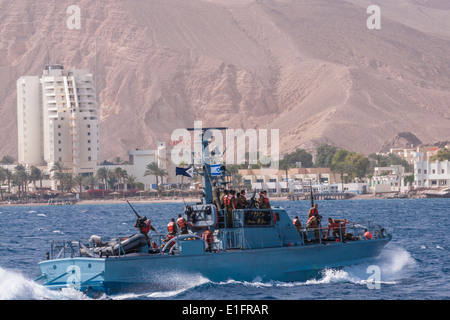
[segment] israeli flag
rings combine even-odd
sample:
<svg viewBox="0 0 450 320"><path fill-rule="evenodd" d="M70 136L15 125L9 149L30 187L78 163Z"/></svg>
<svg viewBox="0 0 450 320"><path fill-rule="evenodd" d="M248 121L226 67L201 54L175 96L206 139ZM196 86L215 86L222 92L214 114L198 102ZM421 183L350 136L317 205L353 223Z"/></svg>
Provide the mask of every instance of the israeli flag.
<svg viewBox="0 0 450 320"><path fill-rule="evenodd" d="M214 164L210 166L211 170L211 176L220 176L221 174L221 168L220 170L221 165L219 164Z"/></svg>

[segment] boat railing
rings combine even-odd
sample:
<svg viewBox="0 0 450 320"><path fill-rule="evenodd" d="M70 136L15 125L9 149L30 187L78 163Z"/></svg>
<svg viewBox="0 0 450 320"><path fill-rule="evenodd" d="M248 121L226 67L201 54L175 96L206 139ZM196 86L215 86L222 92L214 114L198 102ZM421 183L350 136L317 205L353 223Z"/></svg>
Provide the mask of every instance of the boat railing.
<svg viewBox="0 0 450 320"><path fill-rule="evenodd" d="M387 236L385 229L379 225L367 221L365 222L349 222L344 224L340 224L338 229L329 228L328 226L320 226L316 228L306 228L302 230L302 234L305 235L305 240L309 241L313 240L321 242L327 237L342 242L346 240L365 240L383 238ZM339 236L337 239L333 233L333 229ZM369 239L366 235L366 232L371 235Z"/></svg>
<svg viewBox="0 0 450 320"><path fill-rule="evenodd" d="M104 256L95 250L98 246L92 238L88 240L86 239L80 239L76 241L60 240L55 240L51 241L50 252L48 252L47 260L66 258L87 257L98 258ZM122 244L121 238L115 239L118 248L116 256L126 256L125 250Z"/></svg>

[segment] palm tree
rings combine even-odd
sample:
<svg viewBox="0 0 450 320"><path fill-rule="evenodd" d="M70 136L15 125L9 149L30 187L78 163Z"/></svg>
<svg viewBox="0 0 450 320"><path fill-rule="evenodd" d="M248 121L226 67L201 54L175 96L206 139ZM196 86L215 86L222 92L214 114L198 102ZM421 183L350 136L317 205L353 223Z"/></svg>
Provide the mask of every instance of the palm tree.
<svg viewBox="0 0 450 320"><path fill-rule="evenodd" d="M96 176L90 175L86 177L85 182L88 187L89 185L89 189L92 190L93 190L95 186L98 182L97 178L95 177Z"/></svg>
<svg viewBox="0 0 450 320"><path fill-rule="evenodd" d="M6 181L7 177L5 170L3 167L0 167L0 189L1 201L4 201L3 191L2 186L5 181Z"/></svg>
<svg viewBox="0 0 450 320"><path fill-rule="evenodd" d="M137 182L137 177L133 175L127 175L125 178L126 183L129 184L131 189L135 188L138 181Z"/></svg>
<svg viewBox="0 0 450 320"><path fill-rule="evenodd" d="M11 193L11 184L13 180L14 175L12 171L9 169L3 169L6 175L6 177L8 185L8 193Z"/></svg>
<svg viewBox="0 0 450 320"><path fill-rule="evenodd" d="M144 172L144 176L153 175L156 177L156 187L158 191L159 182L158 178L160 174L160 169L157 163L156 162L152 162L146 166L146 171Z"/></svg>
<svg viewBox="0 0 450 320"><path fill-rule="evenodd" d="M36 185L36 181L38 181L38 179L41 183L40 186L42 189L42 182L41 178L43 174L43 170L41 170L35 166L31 166L30 171L30 180L33 184L35 188L36 189L37 189Z"/></svg>
<svg viewBox="0 0 450 320"><path fill-rule="evenodd" d="M61 187L61 191L63 194L64 190L64 181L65 177L64 173L67 169L61 162L57 162L55 163L54 163L50 171L52 172L56 172L54 174L54 178L59 181Z"/></svg>
<svg viewBox="0 0 450 320"><path fill-rule="evenodd" d="M0 164L9 165L14 163L15 162L15 158L9 155L5 155L7 156L2 156L4 157L0 160Z"/></svg>
<svg viewBox="0 0 450 320"><path fill-rule="evenodd" d="M123 160L119 157L121 156L118 156L114 158L113 161L114 163L118 165L123 164Z"/></svg>
<svg viewBox="0 0 450 320"><path fill-rule="evenodd" d="M73 180L74 180L75 185L79 187L80 199L82 198L82 188L85 184L86 179L85 178L85 177L79 174L80 175L75 176Z"/></svg>
<svg viewBox="0 0 450 320"><path fill-rule="evenodd" d="M20 189L22 188L23 193L26 198L27 192L27 187L29 179L29 175L24 165L20 164L19 164L13 169L15 170L14 175L17 183L19 187L19 195L20 193Z"/></svg>
<svg viewBox="0 0 450 320"><path fill-rule="evenodd" d="M118 191L120 191L120 186L122 181L122 190L125 189L124 186L124 180L127 175L127 172L121 168L120 167L116 167L114 170L114 174L118 181Z"/></svg>
<svg viewBox="0 0 450 320"><path fill-rule="evenodd" d="M161 183L163 183L163 178L169 176L169 175L166 169L159 168L158 173L158 174L161 178Z"/></svg>
<svg viewBox="0 0 450 320"><path fill-rule="evenodd" d="M105 167L102 167L97 170L97 172L96 177L103 182L104 185L103 196L105 196L105 191L107 187L107 181L110 170L109 169Z"/></svg>

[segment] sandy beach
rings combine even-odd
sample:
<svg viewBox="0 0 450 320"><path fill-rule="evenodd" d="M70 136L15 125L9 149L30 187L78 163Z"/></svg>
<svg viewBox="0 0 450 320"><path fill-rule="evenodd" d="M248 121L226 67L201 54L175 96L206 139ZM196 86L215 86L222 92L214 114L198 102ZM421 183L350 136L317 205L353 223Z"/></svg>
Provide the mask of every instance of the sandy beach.
<svg viewBox="0 0 450 320"><path fill-rule="evenodd" d="M91 205L114 204L126 204L127 199L131 204L148 203L183 203L183 198L177 197L148 198L144 197L140 198L136 197L131 198L105 199L83 199L72 205ZM46 202L41 203L37 202L23 203L7 202L1 202L0 206L46 206L49 204ZM348 200L380 199L380 197L374 194L365 194L363 195L356 195L349 199ZM285 195L280 197L274 197L270 198L270 202L285 201L290 201ZM187 203L193 203L200 202L200 199L197 197L186 197L184 200Z"/></svg>

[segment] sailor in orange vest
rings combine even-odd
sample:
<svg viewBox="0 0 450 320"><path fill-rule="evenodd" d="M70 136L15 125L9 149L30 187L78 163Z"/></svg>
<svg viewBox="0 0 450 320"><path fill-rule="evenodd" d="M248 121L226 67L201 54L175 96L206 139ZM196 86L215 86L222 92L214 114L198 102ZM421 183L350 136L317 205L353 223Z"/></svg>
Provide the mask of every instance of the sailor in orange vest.
<svg viewBox="0 0 450 320"><path fill-rule="evenodd" d="M166 243L170 241L170 240L177 236L177 230L178 232L176 225L175 220L173 217L167 226L168 233L165 239L163 240L165 244ZM170 249L175 243L176 242L172 242L170 246L168 247L169 251Z"/></svg>
<svg viewBox="0 0 450 320"><path fill-rule="evenodd" d="M298 220L298 216L295 216L294 221L293 219L293 224L296 228L299 233L303 232L302 231L302 225L299 219Z"/></svg>
<svg viewBox="0 0 450 320"><path fill-rule="evenodd" d="M315 240L319 240L320 236L319 226L318 217L314 215L312 215L308 220L306 228L310 230L314 230L315 238Z"/></svg>
<svg viewBox="0 0 450 320"><path fill-rule="evenodd" d="M372 233L370 232L366 229L365 230L364 236L366 240L371 239L372 239Z"/></svg>
<svg viewBox="0 0 450 320"><path fill-rule="evenodd" d="M317 203L309 209L308 215L308 219L312 217L310 216L316 216L320 215L318 213L318 205Z"/></svg>
<svg viewBox="0 0 450 320"><path fill-rule="evenodd" d="M176 236L178 231L176 225L175 220L173 217L167 226L168 234L168 235L172 235L174 237Z"/></svg>
<svg viewBox="0 0 450 320"><path fill-rule="evenodd" d="M260 192L260 198L259 196L258 203L259 209L269 209L271 208L268 197L267 196L267 191L263 190L265 191Z"/></svg>
<svg viewBox="0 0 450 320"><path fill-rule="evenodd" d="M348 221L344 219L344 220L328 218L328 226L327 233L325 239L327 241L330 231L332 232L332 236L336 239L340 239L341 232L341 230L343 235L345 232L345 224L349 222Z"/></svg>
<svg viewBox="0 0 450 320"><path fill-rule="evenodd" d="M298 217L299 216L295 216L294 221L293 219L293 224L299 233L303 238L304 239L306 239L306 234L303 230L302 224L301 223Z"/></svg>
<svg viewBox="0 0 450 320"><path fill-rule="evenodd" d="M188 234L188 226L192 227L192 223L189 222L184 219L181 214L178 214L177 225L179 226L180 230L180 234Z"/></svg>
<svg viewBox="0 0 450 320"><path fill-rule="evenodd" d="M225 189L221 195L220 198L219 203L220 201L220 208L222 209L226 209L226 203L229 191Z"/></svg>
<svg viewBox="0 0 450 320"><path fill-rule="evenodd" d="M151 229L152 230L159 235L158 231L152 226L151 221L151 220L144 217L142 220L138 219L138 220L141 220L136 222L135 227L136 225L140 233L142 233L145 237L147 241L148 245L150 245L150 239L148 235ZM142 221L143 220L144 220L143 224Z"/></svg>
<svg viewBox="0 0 450 320"><path fill-rule="evenodd" d="M230 190L229 195L225 197L224 198L225 207L226 211L226 222L227 228L231 228L232 226L232 211L236 209L236 203L235 192L234 190Z"/></svg>
<svg viewBox="0 0 450 320"><path fill-rule="evenodd" d="M205 242L207 246L205 249L206 251L211 252L212 248L212 245L214 238L213 234L209 228L208 226L208 229L204 231L202 237Z"/></svg>

